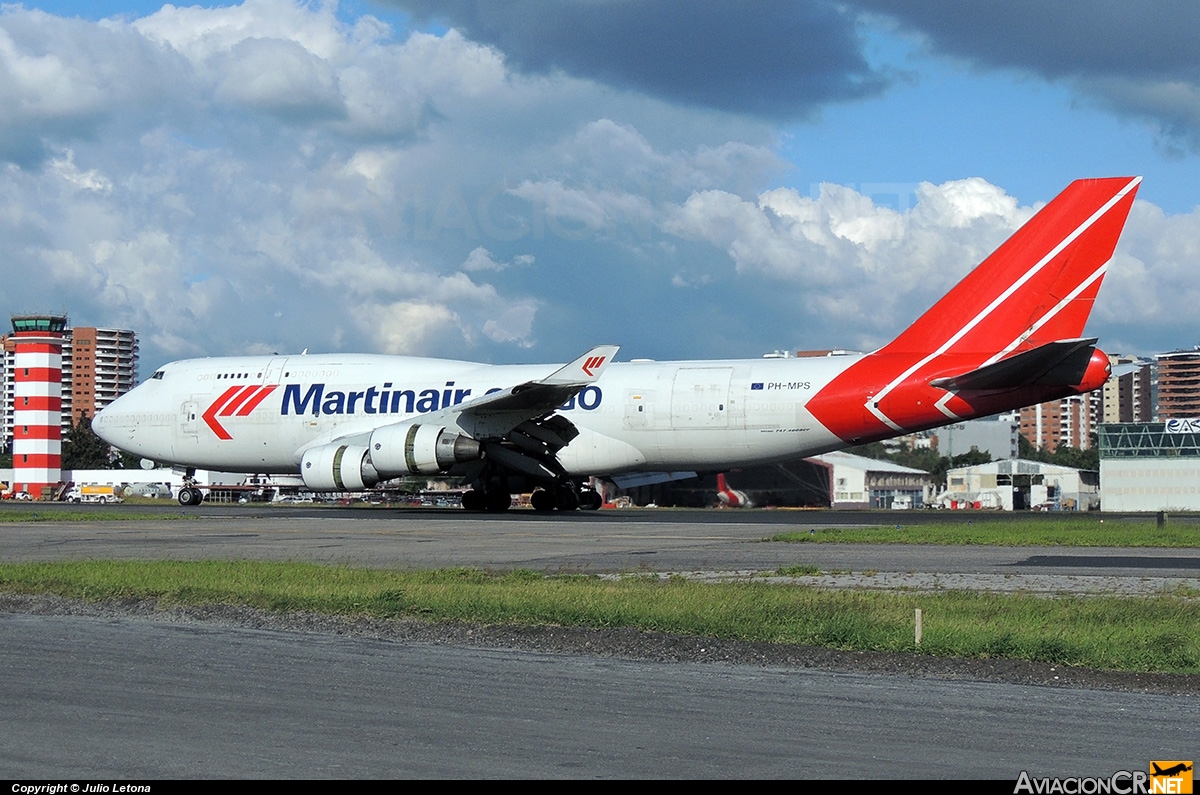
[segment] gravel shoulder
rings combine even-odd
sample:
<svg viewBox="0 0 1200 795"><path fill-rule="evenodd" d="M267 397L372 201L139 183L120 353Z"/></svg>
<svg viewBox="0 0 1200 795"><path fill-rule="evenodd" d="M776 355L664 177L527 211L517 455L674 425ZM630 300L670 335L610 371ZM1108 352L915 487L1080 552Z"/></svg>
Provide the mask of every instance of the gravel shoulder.
<svg viewBox="0 0 1200 795"><path fill-rule="evenodd" d="M405 618L389 619L296 612L280 613L229 605L159 607L156 600L84 601L49 595L0 594L0 613L73 616L154 621L368 638L400 643L443 644L497 650L597 656L669 663L702 663L807 669L900 676L1183 695L1200 695L1200 675L1101 671L1020 660L943 658L897 653L841 651L822 647L740 641L621 629L597 629L551 626L518 626L431 622Z"/></svg>

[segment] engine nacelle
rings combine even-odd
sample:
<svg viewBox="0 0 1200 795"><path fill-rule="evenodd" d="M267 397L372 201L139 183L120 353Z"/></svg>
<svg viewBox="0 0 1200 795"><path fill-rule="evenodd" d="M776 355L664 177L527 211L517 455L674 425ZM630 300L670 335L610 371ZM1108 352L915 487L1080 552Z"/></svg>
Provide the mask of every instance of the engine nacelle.
<svg viewBox="0 0 1200 795"><path fill-rule="evenodd" d="M368 449L360 445L330 444L307 450L302 456L300 469L305 485L314 491L347 491L368 489L382 480L368 458Z"/></svg>
<svg viewBox="0 0 1200 795"><path fill-rule="evenodd" d="M399 424L379 428L372 432L369 441L370 465L384 478L407 474L434 474L448 470L455 464L480 459L482 455L482 447L479 442L442 426L415 424Z"/></svg>

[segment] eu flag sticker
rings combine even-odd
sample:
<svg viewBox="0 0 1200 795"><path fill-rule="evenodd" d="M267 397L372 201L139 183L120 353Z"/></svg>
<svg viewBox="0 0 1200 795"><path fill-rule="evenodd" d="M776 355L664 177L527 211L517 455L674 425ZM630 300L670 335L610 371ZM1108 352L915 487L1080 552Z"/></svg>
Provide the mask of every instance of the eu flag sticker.
<svg viewBox="0 0 1200 795"><path fill-rule="evenodd" d="M751 390L764 390L764 382L751 382Z"/></svg>

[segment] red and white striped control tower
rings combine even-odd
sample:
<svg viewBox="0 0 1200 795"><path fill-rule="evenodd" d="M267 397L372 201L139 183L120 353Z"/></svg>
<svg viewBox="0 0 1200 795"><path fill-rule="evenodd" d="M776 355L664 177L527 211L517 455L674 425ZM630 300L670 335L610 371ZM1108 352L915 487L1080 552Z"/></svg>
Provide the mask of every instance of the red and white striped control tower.
<svg viewBox="0 0 1200 795"><path fill-rule="evenodd" d="M67 321L66 315L13 315L12 320L13 327L15 379L13 437L13 492L25 491L35 498L42 498L44 489L56 487L61 479L62 348Z"/></svg>

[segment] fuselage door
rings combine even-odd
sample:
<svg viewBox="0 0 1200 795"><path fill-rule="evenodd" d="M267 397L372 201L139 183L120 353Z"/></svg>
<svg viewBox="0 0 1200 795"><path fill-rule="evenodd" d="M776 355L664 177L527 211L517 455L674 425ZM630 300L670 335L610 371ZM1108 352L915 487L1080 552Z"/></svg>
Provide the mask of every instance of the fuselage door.
<svg viewBox="0 0 1200 795"><path fill-rule="evenodd" d="M625 408L624 424L626 428L640 430L654 427L653 412L653 392L645 390L627 390Z"/></svg>
<svg viewBox="0 0 1200 795"><path fill-rule="evenodd" d="M183 402L181 406L179 420L181 433L183 437L195 440L198 434L200 409L197 401L192 398Z"/></svg>
<svg viewBox="0 0 1200 795"><path fill-rule="evenodd" d="M729 426L729 396L732 368L726 367L682 367L676 372L672 388L671 411L671 424L673 428L724 428Z"/></svg>
<svg viewBox="0 0 1200 795"><path fill-rule="evenodd" d="M268 384L278 384L282 381L285 366L289 358L285 356L283 357L273 357L270 361L262 377L261 383L265 385Z"/></svg>

